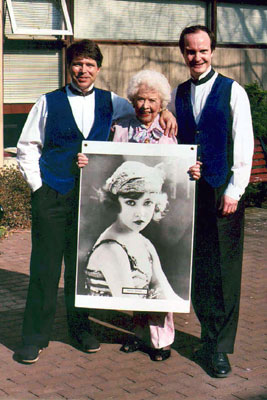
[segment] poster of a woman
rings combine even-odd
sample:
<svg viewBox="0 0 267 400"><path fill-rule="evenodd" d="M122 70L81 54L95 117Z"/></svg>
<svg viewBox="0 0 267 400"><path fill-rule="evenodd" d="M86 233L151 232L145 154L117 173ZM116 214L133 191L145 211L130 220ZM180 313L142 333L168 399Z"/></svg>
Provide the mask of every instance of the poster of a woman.
<svg viewBox="0 0 267 400"><path fill-rule="evenodd" d="M190 178L187 169L196 162L196 146L138 145L123 143L111 143L83 142L83 151L88 157L88 165L81 170L80 189L76 296L75 305L79 307L144 311L161 311L190 312L190 290L192 257L195 184Z"/></svg>

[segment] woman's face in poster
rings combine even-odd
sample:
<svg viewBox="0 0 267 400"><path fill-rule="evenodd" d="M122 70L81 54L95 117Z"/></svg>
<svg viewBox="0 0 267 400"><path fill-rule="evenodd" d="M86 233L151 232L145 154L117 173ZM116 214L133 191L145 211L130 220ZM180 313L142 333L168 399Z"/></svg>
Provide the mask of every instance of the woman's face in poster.
<svg viewBox="0 0 267 400"><path fill-rule="evenodd" d="M125 197L119 196L118 199L121 209L120 213L118 214L118 218L121 224L129 230L136 232L142 231L150 222L153 216L155 209L155 199L153 194L145 192L142 196L137 199L134 199L130 197Z"/></svg>

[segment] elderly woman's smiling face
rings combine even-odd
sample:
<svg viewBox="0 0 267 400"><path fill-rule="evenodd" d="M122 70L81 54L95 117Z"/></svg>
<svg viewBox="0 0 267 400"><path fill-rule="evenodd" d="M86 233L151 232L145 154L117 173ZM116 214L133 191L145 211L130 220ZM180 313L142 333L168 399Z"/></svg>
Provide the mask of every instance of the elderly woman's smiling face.
<svg viewBox="0 0 267 400"><path fill-rule="evenodd" d="M157 90L152 89L144 85L140 85L139 89L136 95L133 100L133 106L134 106L137 118L147 127L149 127L160 112L162 108L162 104L160 96Z"/></svg>

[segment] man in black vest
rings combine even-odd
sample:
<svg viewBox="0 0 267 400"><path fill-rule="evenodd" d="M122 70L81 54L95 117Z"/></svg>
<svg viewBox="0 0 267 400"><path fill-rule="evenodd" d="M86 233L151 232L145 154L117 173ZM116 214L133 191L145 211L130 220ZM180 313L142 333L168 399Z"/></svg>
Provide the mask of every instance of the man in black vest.
<svg viewBox="0 0 267 400"><path fill-rule="evenodd" d="M42 349L48 346L55 314L57 293L63 258L65 267L64 274L64 289L69 332L72 339L84 352L97 352L100 348L100 344L90 332L88 314L85 309L78 309L74 307L77 231L78 195L79 173L77 158L83 140L94 140L103 141L108 140L112 120L133 113L132 106L124 99L111 92L95 88L94 83L100 71L103 57L98 45L88 39L73 43L67 50L67 63L72 80L69 85L40 97L30 112L17 145L17 158L20 170L32 190L32 249L30 271L30 280L24 317L22 334L23 346L15 355L23 363L32 363L36 362ZM163 125L170 124L170 113L166 112Z"/></svg>
<svg viewBox="0 0 267 400"><path fill-rule="evenodd" d="M233 353L238 320L243 246L244 206L242 196L249 181L254 144L249 101L245 91L238 83L215 72L211 66L212 59L216 45L214 34L204 26L199 25L185 28L181 34L179 42L180 49L191 75L191 79L180 85L172 92L172 100L169 108L177 117L179 130L178 139L181 144L199 144L198 156L202 164L202 176L198 184L198 189L194 262L192 284L192 300L194 308L201 325L201 336L203 347L199 353L204 358L215 377L226 377L232 370L226 353Z"/></svg>

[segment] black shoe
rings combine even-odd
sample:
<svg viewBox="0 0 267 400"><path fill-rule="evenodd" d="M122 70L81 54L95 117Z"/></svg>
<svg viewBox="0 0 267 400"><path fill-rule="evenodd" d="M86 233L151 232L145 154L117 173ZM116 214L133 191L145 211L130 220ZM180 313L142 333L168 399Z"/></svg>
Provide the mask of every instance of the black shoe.
<svg viewBox="0 0 267 400"><path fill-rule="evenodd" d="M25 363L30 364L37 362L39 358L39 354L42 352L42 348L36 345L24 345L15 355L17 359L21 362Z"/></svg>
<svg viewBox="0 0 267 400"><path fill-rule="evenodd" d="M167 359L171 356L171 349L162 349L164 348L158 349L154 349L153 347L150 352L150 357L152 361L163 361Z"/></svg>
<svg viewBox="0 0 267 400"><path fill-rule="evenodd" d="M93 353L99 351L101 347L100 348L100 344L95 337L88 332L86 331L82 331L81 333L75 336L74 340L78 342L80 348L84 351L89 353Z"/></svg>
<svg viewBox="0 0 267 400"><path fill-rule="evenodd" d="M211 356L211 362L210 366L212 370L213 375L218 378L224 378L228 376L231 371L231 368L227 354L223 352L214 352Z"/></svg>
<svg viewBox="0 0 267 400"><path fill-rule="evenodd" d="M137 338L136 337L132 337L134 338L130 338L127 342L124 343L120 349L120 351L127 353L130 353L135 352L139 350L142 350L144 347L143 343Z"/></svg>

